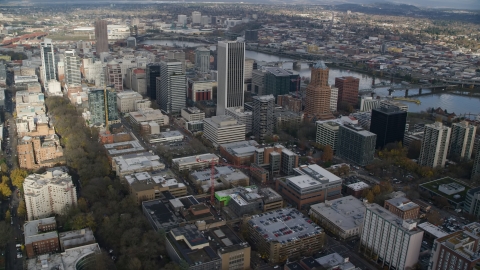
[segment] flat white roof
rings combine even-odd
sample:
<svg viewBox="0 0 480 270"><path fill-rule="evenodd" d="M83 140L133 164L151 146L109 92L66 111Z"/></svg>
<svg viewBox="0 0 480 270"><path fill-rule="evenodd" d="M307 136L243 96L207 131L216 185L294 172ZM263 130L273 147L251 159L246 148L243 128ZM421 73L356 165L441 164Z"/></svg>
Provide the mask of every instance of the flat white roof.
<svg viewBox="0 0 480 270"><path fill-rule="evenodd" d="M369 185L364 182L360 181L361 182L353 183L346 186L355 191L359 191L370 187Z"/></svg>
<svg viewBox="0 0 480 270"><path fill-rule="evenodd" d="M440 228L428 222L423 222L425 223L418 224L418 227L432 235L438 238L440 238L448 235L449 233L446 232Z"/></svg>
<svg viewBox="0 0 480 270"><path fill-rule="evenodd" d="M356 198L350 195L345 197L340 198L322 203L316 204L311 206L311 210L319 214L329 220L333 224L334 224L343 230L346 231L359 227L363 227L363 221L366 207L363 202Z"/></svg>

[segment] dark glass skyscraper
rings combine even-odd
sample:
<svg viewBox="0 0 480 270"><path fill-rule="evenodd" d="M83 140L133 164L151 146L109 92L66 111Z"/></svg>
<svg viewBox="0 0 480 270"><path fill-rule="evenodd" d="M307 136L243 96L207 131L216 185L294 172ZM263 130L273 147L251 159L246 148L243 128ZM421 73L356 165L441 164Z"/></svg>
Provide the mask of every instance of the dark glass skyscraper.
<svg viewBox="0 0 480 270"><path fill-rule="evenodd" d="M146 77L147 91L147 95L152 101L156 100L157 82L156 78L161 76L160 75L160 63L151 63L147 65L146 70Z"/></svg>
<svg viewBox="0 0 480 270"><path fill-rule="evenodd" d="M388 143L403 142L404 135L406 123L407 112L391 107L393 108L383 108L373 109L372 112L370 130L373 133L377 135L376 144L376 148L384 148Z"/></svg>

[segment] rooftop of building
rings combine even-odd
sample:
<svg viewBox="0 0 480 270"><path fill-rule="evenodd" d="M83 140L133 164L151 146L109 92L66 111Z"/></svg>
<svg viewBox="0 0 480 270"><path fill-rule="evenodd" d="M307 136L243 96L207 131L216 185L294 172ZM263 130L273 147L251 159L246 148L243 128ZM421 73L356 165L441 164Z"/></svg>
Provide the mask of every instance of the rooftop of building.
<svg viewBox="0 0 480 270"><path fill-rule="evenodd" d="M359 125L355 125L347 123L346 123L341 127L347 128L345 129L351 130L355 132L360 135L367 137L372 136L376 136L375 134L371 132L366 130L362 127Z"/></svg>
<svg viewBox="0 0 480 270"><path fill-rule="evenodd" d="M149 172L141 172L124 176L129 185L131 185L133 189L137 191L144 190L148 190L158 185L163 187L176 188L186 187L183 183L178 182L173 173L168 169L164 170L160 170Z"/></svg>
<svg viewBox="0 0 480 270"><path fill-rule="evenodd" d="M184 164L201 163L207 165L213 160L218 163L219 158L217 155L209 153L205 153L207 154L200 154L202 155L184 157L173 159L172 158L172 163L176 163L180 165Z"/></svg>
<svg viewBox="0 0 480 270"><path fill-rule="evenodd" d="M379 205L374 203L370 203L366 204L366 209L374 213L379 216L381 216L384 220L388 222L407 233L411 235L413 235L421 232L420 230L416 228L416 222L415 222L411 220L403 220L396 215L387 210Z"/></svg>
<svg viewBox="0 0 480 270"><path fill-rule="evenodd" d="M188 108L181 109L184 110L186 112L190 114L192 114L205 113L198 108L196 107L186 107Z"/></svg>
<svg viewBox="0 0 480 270"><path fill-rule="evenodd" d="M466 195L470 189L469 187L464 184L461 183L452 178L448 177L444 177L439 179L428 182L419 185L422 187L429 190L430 191L445 197L450 200L457 202L460 202L464 200ZM451 187L464 187L464 189L458 192L450 194L447 194L439 190L440 185L453 185L451 184L456 184Z"/></svg>
<svg viewBox="0 0 480 270"><path fill-rule="evenodd" d="M230 143L222 144L219 146L224 149L231 154L237 156L248 156L253 154L259 144L254 140L251 140L247 141L234 142Z"/></svg>
<svg viewBox="0 0 480 270"><path fill-rule="evenodd" d="M275 101L275 97L271 94L269 95L265 95L255 96L251 97L255 100L258 100L262 102Z"/></svg>
<svg viewBox="0 0 480 270"><path fill-rule="evenodd" d="M72 177L67 173L67 169L64 167L55 167L49 169L45 172L41 174L31 174L26 177L24 183L24 189L25 195L31 196L35 196L39 195L35 191L43 188L47 185L54 185L66 188L70 188L73 183L72 181Z"/></svg>
<svg viewBox="0 0 480 270"><path fill-rule="evenodd" d="M250 178L241 171L240 170L230 166L215 166L214 169L214 178L216 179L222 176L225 180L230 181L235 181L243 179L247 179ZM190 174L192 178L196 181L210 181L211 174L211 170L209 167L209 169L201 171L195 171Z"/></svg>
<svg viewBox="0 0 480 270"><path fill-rule="evenodd" d="M150 119L152 119L156 117L160 118L165 116L161 111L161 110L149 108L145 108L134 112L129 112L130 116L136 119L138 120L136 121L146 121ZM144 118L146 119L141 119Z"/></svg>
<svg viewBox="0 0 480 270"><path fill-rule="evenodd" d="M236 115L237 116L241 117L243 116L247 117L248 116L252 116L253 114L253 112L251 111L245 110L244 107L229 107L231 108L226 108L226 110Z"/></svg>
<svg viewBox="0 0 480 270"><path fill-rule="evenodd" d="M342 181L341 178L332 173L316 164L311 165L304 165L294 169L298 176L289 177L287 178L290 182L295 184L300 188L304 188L309 187L315 185L324 184Z"/></svg>
<svg viewBox="0 0 480 270"><path fill-rule="evenodd" d="M221 254L228 253L244 249L249 247L248 243L241 240L235 233L231 228L225 225L221 225L223 226L218 227L205 231L204 236L208 238L211 245L217 252Z"/></svg>
<svg viewBox="0 0 480 270"><path fill-rule="evenodd" d="M203 119L204 122L208 124L217 128L222 128L234 126L246 126L243 124L238 124L237 120L232 117L233 116L225 115L220 115L218 116L214 116L210 118L207 118Z"/></svg>
<svg viewBox="0 0 480 270"><path fill-rule="evenodd" d="M119 168L120 171L136 171L144 169L152 169L150 170L159 169L164 169L165 165L160 162L160 157L149 152L141 152L139 153L130 154L114 157L113 159L115 163Z"/></svg>
<svg viewBox="0 0 480 270"><path fill-rule="evenodd" d="M403 114L407 114L407 112L402 110L399 107L393 106L389 107L381 107L372 109L372 113L374 111L382 112L381 113L389 115Z"/></svg>
<svg viewBox="0 0 480 270"><path fill-rule="evenodd" d="M319 61L315 63L313 67L315 69L328 69L328 68L324 62L325 61Z"/></svg>
<svg viewBox="0 0 480 270"><path fill-rule="evenodd" d="M270 73L276 76L289 76L294 74L290 71L286 70L282 68L276 67L265 67L265 70Z"/></svg>
<svg viewBox="0 0 480 270"><path fill-rule="evenodd" d="M137 92L133 91L125 91L121 92L116 92L118 98L122 99L123 98L132 98L134 97L142 99L143 98L141 94Z"/></svg>
<svg viewBox="0 0 480 270"><path fill-rule="evenodd" d="M167 233L167 238L180 256L184 260L190 265L197 265L210 262L213 260L220 260L219 256L212 248L209 243L207 238L193 225L187 225L185 226L172 229L168 235Z"/></svg>
<svg viewBox="0 0 480 270"><path fill-rule="evenodd" d="M63 249L67 249L71 247L75 247L87 244L90 244L95 243L95 238L93 234L93 232L90 228L86 228L84 229L71 231L59 233L58 238L59 236L60 243Z"/></svg>
<svg viewBox="0 0 480 270"><path fill-rule="evenodd" d="M434 225L428 222L423 222L425 223L418 224L418 227L432 235L436 237L437 238L441 238L449 234L437 226Z"/></svg>
<svg viewBox="0 0 480 270"><path fill-rule="evenodd" d="M177 217L167 206L166 204L159 200L152 200L150 201L146 201L142 202L142 207L145 209L144 213L149 216L151 221L154 222L157 228L170 228L179 224L182 220Z"/></svg>
<svg viewBox="0 0 480 270"><path fill-rule="evenodd" d="M27 270L40 270L47 269L66 270L77 269L79 260L84 257L94 253L100 253L101 249L97 243L86 245L65 250L63 253L38 255L38 257L27 260Z"/></svg>
<svg viewBox="0 0 480 270"><path fill-rule="evenodd" d="M386 201L402 211L408 211L413 209L420 208L420 206L415 203L404 197L396 197L398 198L393 198Z"/></svg>
<svg viewBox="0 0 480 270"><path fill-rule="evenodd" d="M360 191L365 189L370 188L370 186L364 182L362 181L358 181L360 182L353 183L346 186L354 191Z"/></svg>
<svg viewBox="0 0 480 270"><path fill-rule="evenodd" d="M137 152L144 151L145 149L140 143L138 140L133 140L131 141L120 142L109 144L104 144L104 146L107 151L108 155L112 156L115 155L119 155L126 154L130 152Z"/></svg>
<svg viewBox="0 0 480 270"><path fill-rule="evenodd" d="M312 236L318 234L323 233L323 229L316 224L297 210L290 208L283 208L258 215L254 215L247 223L255 229L259 234L263 236L266 242L278 242L282 244L301 239L305 237Z"/></svg>
<svg viewBox="0 0 480 270"><path fill-rule="evenodd" d="M182 207L187 209L195 205L199 205L200 203L196 198L191 195L187 195L187 196L177 198L169 200L170 204L176 208L178 207Z"/></svg>
<svg viewBox="0 0 480 270"><path fill-rule="evenodd" d="M480 223L474 222L464 226L463 230L454 232L443 237L435 239L440 243L460 256L464 257L467 261L476 261L480 258L480 254L472 249L477 245L474 243L480 241Z"/></svg>
<svg viewBox="0 0 480 270"><path fill-rule="evenodd" d="M56 230L56 221L55 217L48 217L50 218L45 218L36 220L28 221L23 225L24 229L24 231L25 245L30 244L34 242L41 241L49 239L56 238L58 239L58 234ZM50 224L54 224L54 231L42 232L38 230L40 225L48 225Z"/></svg>
<svg viewBox="0 0 480 270"><path fill-rule="evenodd" d="M355 266L347 259L346 259L337 253L331 253L333 254L326 255L315 260L324 268L329 269L348 270L355 269Z"/></svg>
<svg viewBox="0 0 480 270"><path fill-rule="evenodd" d="M364 203L358 199L352 196L344 197L322 203L316 204L311 206L311 210L318 213L343 230L346 231L362 226L366 207Z"/></svg>

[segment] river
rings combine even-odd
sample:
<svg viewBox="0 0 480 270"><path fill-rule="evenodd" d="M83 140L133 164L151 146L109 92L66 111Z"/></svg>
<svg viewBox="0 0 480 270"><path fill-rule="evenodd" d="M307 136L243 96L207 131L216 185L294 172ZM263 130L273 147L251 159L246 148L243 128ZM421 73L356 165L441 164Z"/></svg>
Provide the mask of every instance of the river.
<svg viewBox="0 0 480 270"><path fill-rule="evenodd" d="M414 112L418 112L425 111L427 108L438 107L445 109L449 112L454 112L458 115L468 113L476 114L480 113L480 97L476 97L462 96L450 93L435 93L414 98L421 101L421 105L409 102L405 102L409 107L409 111ZM360 89L365 89L370 88L372 81L372 76L357 72L348 70L331 68L329 75L329 84L333 85L336 77L347 76L353 76L360 79ZM292 59L287 57L278 56L247 50L245 54L245 58L251 58L257 61L271 62L286 61L282 67L286 69L292 69ZM193 47L206 45L198 42L192 42L172 40L146 40L141 44L146 44L170 46ZM310 77L310 69L307 63L302 63L300 70L295 70L303 77ZM388 96L388 87L376 89L375 93L380 96ZM395 91L392 96L404 96L404 91ZM408 94L413 94L418 93L418 89L410 89ZM211 51L216 49L216 45L210 45ZM429 89L423 89L422 93L430 93ZM388 80L380 80L377 78L375 82L377 83Z"/></svg>

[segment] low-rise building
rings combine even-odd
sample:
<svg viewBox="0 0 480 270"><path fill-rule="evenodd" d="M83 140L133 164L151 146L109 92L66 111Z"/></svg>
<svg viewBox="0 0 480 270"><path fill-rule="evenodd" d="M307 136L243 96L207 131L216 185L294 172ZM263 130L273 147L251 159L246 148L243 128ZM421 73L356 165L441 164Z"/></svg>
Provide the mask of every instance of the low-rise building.
<svg viewBox="0 0 480 270"><path fill-rule="evenodd" d="M50 217L48 218L39 219L26 222L23 226L25 242L25 248L28 258L32 258L38 255L54 252L60 251L60 247L58 239L57 227L55 217Z"/></svg>
<svg viewBox="0 0 480 270"><path fill-rule="evenodd" d="M220 154L227 159L227 161L235 165L240 165L249 163L253 162L255 150L257 149L258 143L253 140L248 141L244 141L222 144L220 146Z"/></svg>
<svg viewBox="0 0 480 270"><path fill-rule="evenodd" d="M107 153L107 156L109 160L112 165L112 168L114 168L113 158L119 156L130 154L145 152L145 148L142 146L138 140L128 140L130 141L113 142L115 143L105 144L103 145Z"/></svg>
<svg viewBox="0 0 480 270"><path fill-rule="evenodd" d="M240 217L247 214L252 214L256 212L266 212L283 208L283 198L271 188L259 188L255 186L251 186L247 187L239 187L215 192L215 197L219 202L221 204L230 208L234 213Z"/></svg>
<svg viewBox="0 0 480 270"><path fill-rule="evenodd" d="M30 221L35 219L47 217L53 214L62 214L66 207L77 205L77 193L71 177L67 172L66 167L56 167L48 169L42 174L31 174L26 177L23 186L28 220Z"/></svg>
<svg viewBox="0 0 480 270"><path fill-rule="evenodd" d="M448 235L449 234L440 227L427 222L423 222L425 223L418 224L418 226L417 227L424 231L424 235L423 239L428 243L433 245L434 240L438 238L441 238Z"/></svg>
<svg viewBox="0 0 480 270"><path fill-rule="evenodd" d="M477 269L477 265L480 261L480 256L478 255L478 251L480 236L480 224L475 222L464 226L462 230L446 235L446 236L435 239L432 250L432 255L428 267L429 270L453 269L461 269L470 270Z"/></svg>
<svg viewBox="0 0 480 270"><path fill-rule="evenodd" d="M251 249L250 245L246 242L243 242L235 233L230 227L224 225L219 227L210 229L204 233L205 237L209 239L210 245L216 252L220 257L222 263L220 269L225 270L229 270L233 269L244 270L250 269Z"/></svg>
<svg viewBox="0 0 480 270"><path fill-rule="evenodd" d="M173 196L178 197L187 196L187 189L185 185L177 180L172 172L168 170L161 170L159 171L145 172L135 173L130 175L126 175L125 179L129 186L130 193L135 197L137 204L140 204L144 201L149 200L160 199L162 191L167 191Z"/></svg>
<svg viewBox="0 0 480 270"><path fill-rule="evenodd" d="M190 170L197 170L206 168L210 166L212 162L216 164L219 162L219 158L217 155L208 153L207 154L203 154L195 156L184 157L173 159L172 160L172 167L178 171Z"/></svg>
<svg viewBox="0 0 480 270"><path fill-rule="evenodd" d="M185 122L185 129L192 133L201 132L203 132L204 126L204 122L200 120L199 121L195 121Z"/></svg>
<svg viewBox="0 0 480 270"><path fill-rule="evenodd" d="M238 124L236 120L233 117L225 115L221 115L210 118L203 119L204 123L204 132L203 136L212 143L214 147L220 146L218 145L232 142L236 142L245 140L245 124Z"/></svg>
<svg viewBox="0 0 480 270"><path fill-rule="evenodd" d="M183 141L184 139L184 135L180 132L175 130L173 131L161 132L158 134L153 134L150 136L148 138L149 143L153 144L154 143L166 143Z"/></svg>
<svg viewBox="0 0 480 270"><path fill-rule="evenodd" d="M59 233L58 238L59 238L60 246L61 250L63 251L74 248L86 245L88 245L96 243L95 236L94 238L93 231L89 228L86 228L78 230L70 231Z"/></svg>
<svg viewBox="0 0 480 270"><path fill-rule="evenodd" d="M199 109L195 107L189 107L181 110L181 115L185 120L187 122L195 121L199 121L205 119L205 113Z"/></svg>
<svg viewBox="0 0 480 270"><path fill-rule="evenodd" d="M166 248L170 258L177 263L184 261L189 265L189 270L199 270L210 269L217 270L222 269L222 261L220 255L216 253L205 236L193 225L186 225L188 226L173 228L166 236Z"/></svg>
<svg viewBox="0 0 480 270"><path fill-rule="evenodd" d="M177 216L169 207L170 206L160 200L156 199L155 200L145 201L142 202L142 213L146 216L147 220L155 231L163 231L167 232L174 228L178 227L181 224L185 224L185 220L182 218Z"/></svg>
<svg viewBox="0 0 480 270"><path fill-rule="evenodd" d="M404 197L400 197L398 198L394 198L387 200L385 200L384 204L384 208L388 210L399 217L403 219L417 219L419 215L420 210L420 206L415 203Z"/></svg>
<svg viewBox="0 0 480 270"><path fill-rule="evenodd" d="M352 183L346 186L346 194L351 195L357 198L363 197L362 196L362 194L365 189L369 189L370 187L369 185L362 181L358 181L360 182Z"/></svg>
<svg viewBox="0 0 480 270"><path fill-rule="evenodd" d="M80 269L88 269L96 267L96 256L101 254L101 249L97 243L93 243L73 248L67 249L61 253L51 254L47 254L39 255L37 258L28 260L26 268L28 270L39 270L47 268L50 269L63 269L67 270Z"/></svg>
<svg viewBox="0 0 480 270"><path fill-rule="evenodd" d="M117 100L117 108L120 112L125 113L131 112L135 110L135 103L143 99L142 95L140 93L132 91L125 91L121 92L117 92L116 94Z"/></svg>
<svg viewBox="0 0 480 270"><path fill-rule="evenodd" d="M283 208L258 215L254 215L247 223L249 243L253 246L255 246L259 253L266 258L272 263L282 262L303 256L311 255L323 248L325 235L324 230L307 218L296 209L288 208Z"/></svg>
<svg viewBox="0 0 480 270"><path fill-rule="evenodd" d="M316 222L326 230L331 232L340 238L345 240L346 239L355 237L361 235L363 224L363 220L366 208L365 203L352 196L348 196L317 204L311 206L309 213L311 219Z"/></svg>
<svg viewBox="0 0 480 270"><path fill-rule="evenodd" d="M247 186L250 184L249 177L240 170L229 166L214 166L213 172L214 182L215 188L229 188L232 186ZM191 172L189 177L192 182L198 187L202 188L205 193L210 189L211 185L211 175L212 171L210 168L205 170L199 171Z"/></svg>
<svg viewBox="0 0 480 270"><path fill-rule="evenodd" d="M132 124L132 125L137 126L144 122L155 122L160 126L164 126L169 125L169 120L168 116L163 114L160 110L156 109L148 108L144 108L146 109L142 109L135 111L133 111L129 113L129 118Z"/></svg>
<svg viewBox="0 0 480 270"><path fill-rule="evenodd" d="M296 176L283 177L276 180L276 190L284 197L286 201L299 209L307 209L312 205L341 197L341 191L342 179L319 166L315 164L314 165L302 166L295 169Z"/></svg>
<svg viewBox="0 0 480 270"><path fill-rule="evenodd" d="M142 153L137 153L119 156L113 158L113 167L118 177L123 177L130 174L149 171L160 170L165 169L165 164L160 162L160 157L149 152L140 152Z"/></svg>

